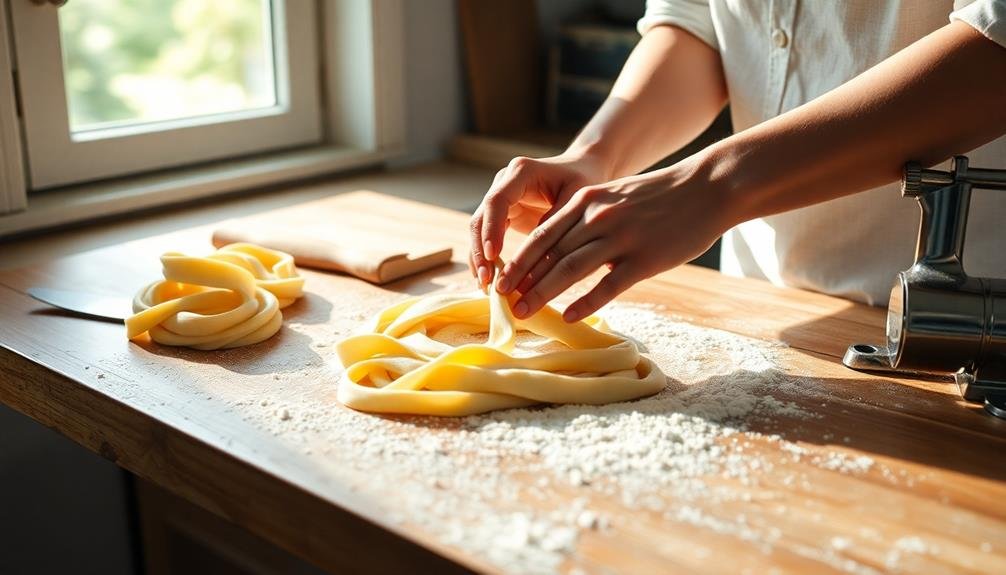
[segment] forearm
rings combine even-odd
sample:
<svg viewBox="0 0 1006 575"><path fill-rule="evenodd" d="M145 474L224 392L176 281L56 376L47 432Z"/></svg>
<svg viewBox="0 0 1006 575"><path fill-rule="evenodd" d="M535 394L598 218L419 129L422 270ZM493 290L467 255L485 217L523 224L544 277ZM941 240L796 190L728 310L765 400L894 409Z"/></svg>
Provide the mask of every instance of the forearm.
<svg viewBox="0 0 1006 575"><path fill-rule="evenodd" d="M933 33L838 88L794 110L719 142L705 152L708 176L724 194L723 200L738 222L802 207L868 189L899 179L903 165L910 159L928 165L974 148L1006 133L1006 50L963 23L955 22Z"/></svg>
<svg viewBox="0 0 1006 575"><path fill-rule="evenodd" d="M705 130L724 106L726 99L725 81L718 53L693 35L673 26L659 26L646 33L632 53L617 80L608 99L570 146L568 152L575 154L589 154L599 159L607 171L610 179L638 173L687 144Z"/></svg>
<svg viewBox="0 0 1006 575"><path fill-rule="evenodd" d="M1006 50L961 23L943 28L839 88L799 108L726 139L670 167L580 189L574 197L539 226L504 268L497 290L521 293L512 309L517 317L525 318L605 263L611 269L590 291L568 307L563 316L567 322L586 317L638 281L692 259L707 249L724 231L742 221L839 197L897 179L906 160L931 164L980 145L1006 132ZM623 132L626 121L611 125L599 143L615 147L634 138L639 125ZM654 121L655 113L633 116L631 111L617 110L636 121ZM653 155L633 163L620 160L624 172L645 164ZM635 154L657 146L658 140L649 139ZM638 97L651 90L645 84ZM664 130L663 139L675 136Z"/></svg>

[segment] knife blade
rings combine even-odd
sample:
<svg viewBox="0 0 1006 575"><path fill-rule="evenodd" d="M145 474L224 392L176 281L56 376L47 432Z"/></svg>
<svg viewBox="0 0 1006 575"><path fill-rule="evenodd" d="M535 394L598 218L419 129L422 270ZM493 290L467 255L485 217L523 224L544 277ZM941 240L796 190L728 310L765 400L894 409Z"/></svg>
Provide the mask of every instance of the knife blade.
<svg viewBox="0 0 1006 575"><path fill-rule="evenodd" d="M28 295L37 300L54 307L62 309L84 318L121 323L131 314L131 300L126 298L105 296L81 291L64 290L36 287L31 287L26 290Z"/></svg>

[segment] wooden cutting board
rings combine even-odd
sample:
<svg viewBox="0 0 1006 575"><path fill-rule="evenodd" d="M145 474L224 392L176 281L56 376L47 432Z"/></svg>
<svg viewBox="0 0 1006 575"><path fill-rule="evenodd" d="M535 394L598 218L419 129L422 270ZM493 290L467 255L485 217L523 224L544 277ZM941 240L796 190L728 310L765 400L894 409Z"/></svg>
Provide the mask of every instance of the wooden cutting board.
<svg viewBox="0 0 1006 575"><path fill-rule="evenodd" d="M424 205L399 199L401 212L393 215L376 209L382 202L382 196L374 192L359 191L223 222L214 230L212 241L216 247L238 242L249 242L292 254L299 266L346 273L379 285L449 263L453 254L450 245L404 234L411 220L423 217Z"/></svg>

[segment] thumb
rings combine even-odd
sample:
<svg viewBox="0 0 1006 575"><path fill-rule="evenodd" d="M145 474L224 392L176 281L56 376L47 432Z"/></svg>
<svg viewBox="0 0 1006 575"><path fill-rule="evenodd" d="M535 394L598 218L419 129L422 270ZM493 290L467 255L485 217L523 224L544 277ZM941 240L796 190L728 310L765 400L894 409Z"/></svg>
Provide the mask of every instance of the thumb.
<svg viewBox="0 0 1006 575"><path fill-rule="evenodd" d="M498 257L501 251L504 237L508 224L508 213L511 207L523 197L529 185L533 183L533 173L538 161L524 157L518 157L511 161L504 175L499 181L494 183L487 194L483 205L482 224L482 242L483 254L487 260L492 261Z"/></svg>

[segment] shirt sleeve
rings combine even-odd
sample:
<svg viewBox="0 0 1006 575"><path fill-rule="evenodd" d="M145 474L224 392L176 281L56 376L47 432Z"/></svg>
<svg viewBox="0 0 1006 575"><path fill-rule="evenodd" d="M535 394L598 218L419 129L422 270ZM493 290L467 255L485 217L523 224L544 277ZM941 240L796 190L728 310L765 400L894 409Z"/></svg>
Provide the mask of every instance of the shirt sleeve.
<svg viewBox="0 0 1006 575"><path fill-rule="evenodd" d="M961 8L954 11L950 14L950 20L963 22L971 26L991 40L1002 46L1006 47L1006 0L976 0Z"/></svg>
<svg viewBox="0 0 1006 575"><path fill-rule="evenodd" d="M637 27L640 34L644 34L655 26L660 25L675 25L687 31L718 51L719 47L708 0L647 0L645 14L638 22Z"/></svg>

